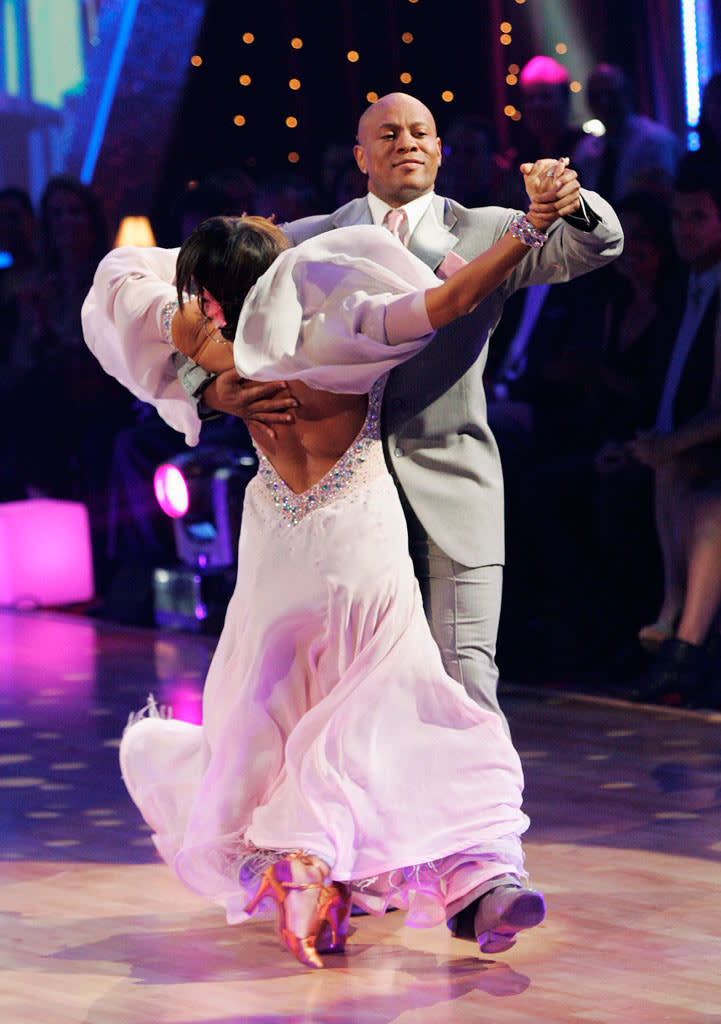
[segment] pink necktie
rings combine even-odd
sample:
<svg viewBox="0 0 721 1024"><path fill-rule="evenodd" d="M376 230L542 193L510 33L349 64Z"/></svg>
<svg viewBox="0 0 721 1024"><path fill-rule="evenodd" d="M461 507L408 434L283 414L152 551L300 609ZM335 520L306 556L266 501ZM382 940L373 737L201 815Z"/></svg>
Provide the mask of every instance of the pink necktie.
<svg viewBox="0 0 721 1024"><path fill-rule="evenodd" d="M385 216L383 223L389 230L399 241L403 241L400 233L401 227L405 221L406 217L405 211L401 209L390 209Z"/></svg>

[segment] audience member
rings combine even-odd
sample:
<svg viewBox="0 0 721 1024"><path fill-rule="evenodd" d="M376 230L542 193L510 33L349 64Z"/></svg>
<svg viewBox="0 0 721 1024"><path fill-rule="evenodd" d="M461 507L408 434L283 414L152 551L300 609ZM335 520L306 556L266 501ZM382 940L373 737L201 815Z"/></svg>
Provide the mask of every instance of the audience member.
<svg viewBox="0 0 721 1024"><path fill-rule="evenodd" d="M704 646L721 603L721 323L719 294L721 277L721 184L716 166L707 164L700 153L690 153L683 158L674 187L672 227L678 254L688 268L683 315L668 363L654 428L641 434L631 445L632 455L655 472L656 522L664 569L664 596L656 621L640 631L640 639L648 645L660 644L656 664L635 695L642 700L694 704L709 702L709 663ZM718 700L718 691L710 699Z"/></svg>
<svg viewBox="0 0 721 1024"><path fill-rule="evenodd" d="M570 93L570 77L568 71L553 58L537 54L522 69L519 76L519 88L518 107L522 118L514 125L513 147L505 156L506 172L503 183L502 201L516 206L521 198L518 192L516 168L520 162L528 160L531 154L542 152L556 157L571 156L583 134L580 128L574 127L571 122Z"/></svg>
<svg viewBox="0 0 721 1024"><path fill-rule="evenodd" d="M553 650L561 653L574 636L580 653L604 661L606 651L616 651L652 601L659 566L653 533L650 472L629 456L628 438L654 421L665 367L679 317L678 270L671 242L666 205L653 195L636 194L617 204L626 239L624 253L611 268L581 284L570 319L576 333L583 333L583 345L575 345L575 358L564 357L552 370L585 401L577 435L572 439L579 451L556 457L552 423L558 419L554 406L557 401L566 413L574 409L573 395L568 402L557 390L549 421L539 414L539 438L534 437L536 469L529 473L518 505L535 508L521 562L531 581L543 580L533 597L542 611L543 633ZM594 434L604 442L595 458ZM514 561L509 537L509 570ZM560 340L567 336L568 327L558 333ZM503 453L503 432L498 433Z"/></svg>
<svg viewBox="0 0 721 1024"><path fill-rule="evenodd" d="M489 121L480 114L464 114L454 118L447 127L442 137L442 160L437 179L439 189L457 201L469 207L492 205L498 201L497 169L494 159L495 148L493 131ZM518 177L517 170L514 166L514 180Z"/></svg>
<svg viewBox="0 0 721 1024"><path fill-rule="evenodd" d="M699 137L700 152L706 162L715 165L721 172L721 72L717 72L708 80L703 88L701 102L700 115L697 128Z"/></svg>
<svg viewBox="0 0 721 1024"><path fill-rule="evenodd" d="M80 324L80 308L91 285L96 264L110 248L103 208L90 188L71 176L61 175L49 179L40 201L42 264L18 297L18 365L26 374L26 387L20 387L12 402L13 415L24 424L15 441L19 462L24 470L24 493L16 496L39 494L85 502L89 510L97 576L102 579L108 476L114 434L131 419L131 403L125 390L101 371L83 341ZM33 395L31 416L27 414L27 392Z"/></svg>
<svg viewBox="0 0 721 1024"><path fill-rule="evenodd" d="M0 267L0 365L2 372L0 387L0 427L5 438L10 437L16 425L13 404L19 382L24 372L25 360L23 348L23 335L20 329L20 309L21 297L37 273L38 249L38 226L32 202L28 193L21 188L9 187L0 190L0 253L6 253L7 265ZM3 470L0 476L0 501L15 500L24 496L24 460L19 459L17 445L6 444L4 453Z"/></svg>
<svg viewBox="0 0 721 1024"><path fill-rule="evenodd" d="M605 133L599 136L589 135L580 141L572 156L572 162L582 178L611 202L616 202L631 192L640 189L658 192L664 199L669 197L681 148L678 138L665 126L643 115L633 112L632 85L623 70L618 66L602 63L593 70L588 78L586 95L589 111L604 125Z"/></svg>

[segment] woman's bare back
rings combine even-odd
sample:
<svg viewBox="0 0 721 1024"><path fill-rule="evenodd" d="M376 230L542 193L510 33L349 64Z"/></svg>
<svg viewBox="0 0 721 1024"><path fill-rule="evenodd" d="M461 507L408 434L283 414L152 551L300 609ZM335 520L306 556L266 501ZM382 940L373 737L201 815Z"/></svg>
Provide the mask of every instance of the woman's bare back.
<svg viewBox="0 0 721 1024"><path fill-rule="evenodd" d="M266 431L257 430L251 419L247 425L254 442L269 460L279 475L292 490L300 494L322 479L348 448L362 428L367 410L367 395L338 394L314 389L298 381L288 382L288 390L299 403L292 424L274 424L276 439L270 442ZM232 347L209 335L205 319L194 299L174 314L172 322L173 342L176 348L209 370L217 373L233 368Z"/></svg>
<svg viewBox="0 0 721 1024"><path fill-rule="evenodd" d="M248 425L250 434L258 447L269 460L278 474L295 493L303 493L322 479L349 447L362 428L367 413L368 395L339 394L313 389L298 381L290 381L287 388L299 404L295 411L294 423L274 425L277 440L269 442L266 434L255 430L251 421Z"/></svg>

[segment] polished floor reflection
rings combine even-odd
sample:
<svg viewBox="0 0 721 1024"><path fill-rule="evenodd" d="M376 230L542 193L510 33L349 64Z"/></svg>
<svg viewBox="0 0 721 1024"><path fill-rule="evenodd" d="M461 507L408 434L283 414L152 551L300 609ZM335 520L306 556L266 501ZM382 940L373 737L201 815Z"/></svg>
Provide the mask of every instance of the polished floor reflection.
<svg viewBox="0 0 721 1024"><path fill-rule="evenodd" d="M277 946L271 924L255 922L229 929L221 912L185 890L161 863L118 775L117 747L125 722L151 692L179 718L199 721L201 687L214 642L208 637L114 626L71 615L0 612L0 1018L10 1024L212 1024L289 1022L403 1024L540 1021L546 1024L721 1024L721 714L644 707L528 686L504 688L503 700L526 772L526 808L533 821L525 846L532 883L547 894L548 919L504 955L479 957L471 944L452 939L445 929L408 930L400 913L355 919L346 957L328 958L326 971L306 971Z"/></svg>

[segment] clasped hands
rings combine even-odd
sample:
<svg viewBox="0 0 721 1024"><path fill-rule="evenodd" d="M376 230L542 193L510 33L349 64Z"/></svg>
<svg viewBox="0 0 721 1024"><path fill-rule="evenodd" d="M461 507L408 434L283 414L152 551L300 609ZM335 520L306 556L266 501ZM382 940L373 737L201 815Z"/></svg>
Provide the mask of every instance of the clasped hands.
<svg viewBox="0 0 721 1024"><path fill-rule="evenodd" d="M528 213L529 218L536 228L544 230L560 217L575 213L580 207L580 185L576 171L569 167L569 157L558 159L543 158L532 163L524 163L520 166L530 203Z"/></svg>

